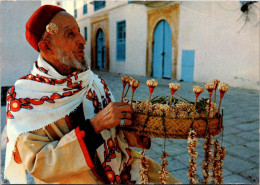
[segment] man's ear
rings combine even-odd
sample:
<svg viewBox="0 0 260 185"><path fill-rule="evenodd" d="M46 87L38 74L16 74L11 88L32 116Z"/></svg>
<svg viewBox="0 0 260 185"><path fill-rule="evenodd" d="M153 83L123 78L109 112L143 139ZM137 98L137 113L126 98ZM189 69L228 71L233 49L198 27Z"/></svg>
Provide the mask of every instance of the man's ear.
<svg viewBox="0 0 260 185"><path fill-rule="evenodd" d="M51 43L47 40L42 40L44 41L40 41L38 44L38 46L40 50L41 51L45 53L49 53L50 54L52 52L50 48L52 47L50 47Z"/></svg>

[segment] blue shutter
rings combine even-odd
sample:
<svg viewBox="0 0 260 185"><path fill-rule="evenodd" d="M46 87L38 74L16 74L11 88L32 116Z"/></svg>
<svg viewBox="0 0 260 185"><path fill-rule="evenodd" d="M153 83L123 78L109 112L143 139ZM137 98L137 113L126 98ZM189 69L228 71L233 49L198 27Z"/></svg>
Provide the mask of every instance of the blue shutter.
<svg viewBox="0 0 260 185"><path fill-rule="evenodd" d="M87 4L84 4L83 9L83 14L87 14L88 10L87 8Z"/></svg>
<svg viewBox="0 0 260 185"><path fill-rule="evenodd" d="M87 40L87 27L84 27L84 36L86 42Z"/></svg>
<svg viewBox="0 0 260 185"><path fill-rule="evenodd" d="M106 3L106 1L94 1L94 11L96 11L105 7Z"/></svg>
<svg viewBox="0 0 260 185"><path fill-rule="evenodd" d="M194 62L195 54L195 50L183 50L182 53L182 62L181 79L184 81L189 82L193 82L194 68Z"/></svg>
<svg viewBox="0 0 260 185"><path fill-rule="evenodd" d="M117 23L117 50L116 48L117 54L116 52L117 61L125 61L126 45L126 21L121 21Z"/></svg>
<svg viewBox="0 0 260 185"><path fill-rule="evenodd" d="M74 17L77 18L77 9L75 9L74 12Z"/></svg>

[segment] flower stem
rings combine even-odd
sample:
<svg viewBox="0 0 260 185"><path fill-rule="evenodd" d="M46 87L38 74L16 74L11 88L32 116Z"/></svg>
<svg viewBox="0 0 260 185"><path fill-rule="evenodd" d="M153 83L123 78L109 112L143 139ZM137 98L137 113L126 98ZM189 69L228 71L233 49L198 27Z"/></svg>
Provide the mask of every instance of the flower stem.
<svg viewBox="0 0 260 185"><path fill-rule="evenodd" d="M169 106L171 106L173 97L173 95L171 95L170 99Z"/></svg>
<svg viewBox="0 0 260 185"><path fill-rule="evenodd" d="M124 98L127 96L130 86L128 83L128 87L126 92L124 96Z"/></svg>
<svg viewBox="0 0 260 185"><path fill-rule="evenodd" d="M193 113L194 113L193 117L193 121L192 122L194 121L195 117L196 110L197 102L198 98L195 99L194 109Z"/></svg>
<svg viewBox="0 0 260 185"><path fill-rule="evenodd" d="M222 99L221 97L219 103L218 112L216 113L220 114L220 109L222 101Z"/></svg>
<svg viewBox="0 0 260 185"><path fill-rule="evenodd" d="M210 116L211 102L211 98L212 94L210 94L209 97L209 103L208 116L208 120Z"/></svg>
<svg viewBox="0 0 260 185"><path fill-rule="evenodd" d="M194 113L192 121L191 128L193 128L193 124L195 119L196 111L197 99L199 98L196 98L195 101L193 115Z"/></svg>
<svg viewBox="0 0 260 185"><path fill-rule="evenodd" d="M150 102L151 101L151 97L152 93L150 91L150 93L147 106L146 114L148 115Z"/></svg>
<svg viewBox="0 0 260 185"><path fill-rule="evenodd" d="M134 91L132 91L131 104L131 106L132 108L134 94Z"/></svg>

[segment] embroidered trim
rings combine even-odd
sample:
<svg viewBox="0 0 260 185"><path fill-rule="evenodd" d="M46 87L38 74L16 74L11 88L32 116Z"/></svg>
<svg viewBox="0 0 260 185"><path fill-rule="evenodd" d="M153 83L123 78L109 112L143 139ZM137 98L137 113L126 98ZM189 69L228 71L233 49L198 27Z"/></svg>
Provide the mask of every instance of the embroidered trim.
<svg viewBox="0 0 260 185"><path fill-rule="evenodd" d="M37 99L23 98L16 99L16 97L15 86L12 86L10 90L8 90L6 99L7 103L7 108L6 117L9 119L13 119L14 117L12 113L10 112L16 112L20 110L22 108L29 109L33 109L33 105L42 105L44 102L55 103L55 100L74 95L82 90L82 88L72 91L67 91L65 92L61 95L57 93L53 93L50 97L46 96L41 97L43 98Z"/></svg>
<svg viewBox="0 0 260 185"><path fill-rule="evenodd" d="M87 164L91 169L94 168L94 164L93 164L88 152L87 148L83 139L85 137L85 133L84 131L80 131L79 127L78 126L75 130L76 135L78 140L84 156Z"/></svg>

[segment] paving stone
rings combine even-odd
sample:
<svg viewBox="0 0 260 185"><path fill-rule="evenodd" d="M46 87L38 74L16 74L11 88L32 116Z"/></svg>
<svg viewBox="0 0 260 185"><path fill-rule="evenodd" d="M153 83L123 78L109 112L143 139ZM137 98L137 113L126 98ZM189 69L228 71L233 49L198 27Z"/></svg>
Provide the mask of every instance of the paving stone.
<svg viewBox="0 0 260 185"><path fill-rule="evenodd" d="M259 124L258 126L259 122L258 120L255 120L254 123L246 123L235 125L235 127L243 131L247 131L258 130L259 128Z"/></svg>
<svg viewBox="0 0 260 185"><path fill-rule="evenodd" d="M35 184L34 178L26 171L27 184Z"/></svg>
<svg viewBox="0 0 260 185"><path fill-rule="evenodd" d="M202 182L204 178L202 173L202 169L200 164L202 163L197 163L199 164L197 168L196 174L197 178L198 176L199 182ZM223 174L222 175L224 178L225 180L225 176L228 176L232 174L233 173L226 169L223 169ZM211 170L210 173L212 173ZM213 179L209 178L212 179L210 181Z"/></svg>
<svg viewBox="0 0 260 185"><path fill-rule="evenodd" d="M237 136L246 140L249 142L255 141L259 141L259 135L253 134L250 132L243 132L237 135Z"/></svg>
<svg viewBox="0 0 260 185"><path fill-rule="evenodd" d="M223 181L225 185L226 184L252 184L252 182L250 180L238 175L232 174L233 175L226 176Z"/></svg>
<svg viewBox="0 0 260 185"><path fill-rule="evenodd" d="M157 162L160 163L160 159L159 159L161 156L161 150L155 149L156 148L152 148L148 150L146 150L146 156L150 157L151 158Z"/></svg>
<svg viewBox="0 0 260 185"><path fill-rule="evenodd" d="M259 129L257 130L250 131L253 133L251 134L254 134L259 135L260 131Z"/></svg>
<svg viewBox="0 0 260 185"><path fill-rule="evenodd" d="M248 159L249 161L255 163L257 168L259 168L259 153L256 154Z"/></svg>
<svg viewBox="0 0 260 185"><path fill-rule="evenodd" d="M223 119L224 121L228 120L232 120L235 116L233 114L233 106L229 108L228 106L224 112L224 116Z"/></svg>
<svg viewBox="0 0 260 185"><path fill-rule="evenodd" d="M166 150L168 152L169 156L174 156L183 154L187 152L188 151L181 146L175 146L177 147L172 146L174 147L167 147Z"/></svg>
<svg viewBox="0 0 260 185"><path fill-rule="evenodd" d="M230 126L224 126L224 132L230 135L232 134L236 134L241 133L241 130L235 127L234 126L234 125Z"/></svg>
<svg viewBox="0 0 260 185"><path fill-rule="evenodd" d="M221 146L229 147L234 145L230 143L229 143L226 141L224 139L225 136L224 135L222 140L222 135L218 135L220 136L216 136L213 140L218 140L219 141Z"/></svg>
<svg viewBox="0 0 260 185"><path fill-rule="evenodd" d="M5 161L5 155L6 149L4 148L5 149L1 149L1 184L9 184L9 181L6 179L4 179L4 175Z"/></svg>
<svg viewBox="0 0 260 185"><path fill-rule="evenodd" d="M232 172L227 169L223 168L223 174L222 175L225 179L225 176L228 176L232 174Z"/></svg>
<svg viewBox="0 0 260 185"><path fill-rule="evenodd" d="M224 127L227 126L232 126L237 124L237 123L234 119L234 117L230 118L226 118L226 120L224 117L223 122Z"/></svg>
<svg viewBox="0 0 260 185"><path fill-rule="evenodd" d="M187 140L185 139L170 139L168 140L171 144L172 142L175 146L175 144L178 145L187 145Z"/></svg>
<svg viewBox="0 0 260 185"><path fill-rule="evenodd" d="M184 153L181 155L174 156L174 160L176 160L183 164L184 165L188 167L189 163L188 162L189 154L188 153Z"/></svg>
<svg viewBox="0 0 260 185"><path fill-rule="evenodd" d="M232 135L225 135L223 138L224 141L228 143L230 143L234 145L239 145L247 143L248 141L242 138Z"/></svg>
<svg viewBox="0 0 260 185"><path fill-rule="evenodd" d="M256 169L248 170L241 173L242 176L250 180L254 183L259 184L259 168Z"/></svg>
<svg viewBox="0 0 260 185"><path fill-rule="evenodd" d="M189 184L189 180L187 176L187 169L182 169L184 170L179 170L171 172L172 171L170 171L172 175L176 177L180 182L181 180L181 183L185 184Z"/></svg>
<svg viewBox="0 0 260 185"><path fill-rule="evenodd" d="M257 151L258 153L259 151L259 141L252 141L254 142L249 142L244 145L249 148Z"/></svg>
<svg viewBox="0 0 260 185"><path fill-rule="evenodd" d="M172 160L174 159L169 157L168 161L169 163L168 167L166 168L170 171L174 171L178 170L185 169L187 170L187 166L184 165L178 161L176 160Z"/></svg>
<svg viewBox="0 0 260 185"><path fill-rule="evenodd" d="M157 143L158 144L163 145L164 142L163 139L159 138L153 138L151 139L153 143Z"/></svg>
<svg viewBox="0 0 260 185"><path fill-rule="evenodd" d="M246 160L243 160L236 157L234 157L228 154L227 153L224 162L223 160L224 166L223 164L224 169L228 169L230 171L234 173L238 173L248 170L250 170L256 167L256 164L253 163Z"/></svg>
<svg viewBox="0 0 260 185"><path fill-rule="evenodd" d="M160 143L156 142L152 140L151 147L156 148L162 148L163 145Z"/></svg>
<svg viewBox="0 0 260 185"><path fill-rule="evenodd" d="M254 152L253 152L246 147L242 146L232 146L234 147L230 147L226 148L226 151L227 153L232 155L233 156L239 157L239 158L243 159L247 159L253 156L254 156Z"/></svg>
<svg viewBox="0 0 260 185"><path fill-rule="evenodd" d="M254 113L251 114L250 112L250 117L246 115L235 116L233 119L234 119L233 121L237 124L235 125L246 124L257 124L257 123L259 119L257 111L256 113L252 114ZM247 112L249 111L245 110L246 113L249 113Z"/></svg>

